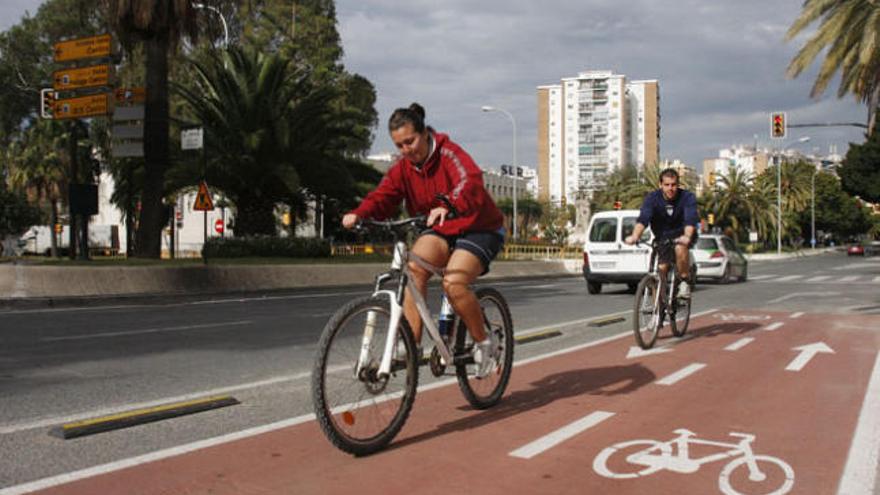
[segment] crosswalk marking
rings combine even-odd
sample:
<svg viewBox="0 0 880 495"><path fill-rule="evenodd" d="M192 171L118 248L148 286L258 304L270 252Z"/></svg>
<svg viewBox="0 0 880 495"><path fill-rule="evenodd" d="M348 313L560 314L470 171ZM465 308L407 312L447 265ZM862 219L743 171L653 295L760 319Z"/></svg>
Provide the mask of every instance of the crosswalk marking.
<svg viewBox="0 0 880 495"><path fill-rule="evenodd" d="M613 416L616 413L601 411L596 411L583 418L538 439L509 453L510 456L526 459L529 459L586 430Z"/></svg>
<svg viewBox="0 0 880 495"><path fill-rule="evenodd" d="M791 275L778 277L774 275L763 275L750 277L751 281L760 281L764 283L791 282L817 284L821 283L826 284L850 284L854 283L865 284L880 284L880 276L875 276L871 278L859 275L852 275L840 277L836 277L825 275L815 276L800 280L804 275Z"/></svg>
<svg viewBox="0 0 880 495"><path fill-rule="evenodd" d="M656 382L659 385L672 385L707 366L703 363L693 363L661 379Z"/></svg>

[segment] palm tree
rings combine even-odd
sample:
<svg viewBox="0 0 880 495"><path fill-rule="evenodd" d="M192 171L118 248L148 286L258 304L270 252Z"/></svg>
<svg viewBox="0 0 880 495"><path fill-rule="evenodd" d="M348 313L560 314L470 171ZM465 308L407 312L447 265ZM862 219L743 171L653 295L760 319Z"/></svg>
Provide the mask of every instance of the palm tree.
<svg viewBox="0 0 880 495"><path fill-rule="evenodd" d="M873 133L880 96L880 52L876 41L880 33L880 4L873 0L806 0L801 13L786 33L786 39L790 41L815 21L821 19L820 26L790 62L787 71L788 77L796 77L812 64L816 57L826 51L825 57L810 93L813 98L823 94L837 70L841 71L841 82L837 92L839 99L851 92L868 106L867 126L869 135Z"/></svg>
<svg viewBox="0 0 880 495"><path fill-rule="evenodd" d="M197 32L195 11L190 0L105 0L114 31L122 44L130 49L136 40L144 43L146 58L146 93L144 127L144 149L145 169L140 216L135 256L158 258L160 254L160 237L164 222L162 198L164 194L165 174L169 159L169 132L168 53L177 47L180 40L187 36L194 39Z"/></svg>
<svg viewBox="0 0 880 495"><path fill-rule="evenodd" d="M308 71L291 68L290 61L277 54L267 54L251 49L232 47L225 52L207 54L205 60L189 61L196 78L193 87L173 86L185 101L194 118L204 126L206 151L210 158L205 172L211 184L223 191L237 208L235 235L265 234L274 235L276 231L274 211L276 204L303 200L302 188L307 188L310 195L337 198L354 195L355 183L344 157L333 154L342 152L341 137L346 133L330 121L328 106L335 94L326 89L314 89L308 79Z"/></svg>
<svg viewBox="0 0 880 495"><path fill-rule="evenodd" d="M7 161L10 165L10 182L13 188L27 192L31 201L48 203L50 216L50 224L53 228L59 222L59 203L65 199L69 177L70 165L69 145L70 133L66 132L61 122L52 120L39 120L25 132L23 140L14 142L6 151ZM57 235L51 235L51 256L57 257Z"/></svg>

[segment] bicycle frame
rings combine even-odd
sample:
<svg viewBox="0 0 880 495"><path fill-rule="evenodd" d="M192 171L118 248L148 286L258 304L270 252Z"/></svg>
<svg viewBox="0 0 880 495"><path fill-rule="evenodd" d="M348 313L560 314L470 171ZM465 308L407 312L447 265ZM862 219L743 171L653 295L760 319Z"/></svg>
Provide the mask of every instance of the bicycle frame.
<svg viewBox="0 0 880 495"><path fill-rule="evenodd" d="M408 283L413 274L408 266L409 251L406 242L399 240L395 242L392 264L390 271L377 276L373 295L389 297L391 312L382 359L378 371L379 377L385 377L390 375L394 350L397 339L397 329L403 314L403 299L406 290L412 297L425 329L435 345L440 356L445 363L453 363L452 353L447 344L441 336L423 296L413 287ZM367 318L360 354L355 371L357 377L369 358L369 350L375 328L375 313L369 312ZM396 290L381 290L381 283L397 277L398 283ZM454 332L458 325L458 318L457 314L449 332Z"/></svg>

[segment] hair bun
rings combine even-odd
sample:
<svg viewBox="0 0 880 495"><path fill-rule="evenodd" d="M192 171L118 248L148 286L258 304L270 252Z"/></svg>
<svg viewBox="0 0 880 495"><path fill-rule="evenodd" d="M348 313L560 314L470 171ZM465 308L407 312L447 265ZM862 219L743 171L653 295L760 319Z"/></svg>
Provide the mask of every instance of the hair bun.
<svg viewBox="0 0 880 495"><path fill-rule="evenodd" d="M409 110L417 114L423 121L425 118L426 113L424 108L419 104L415 102L414 102L409 106Z"/></svg>

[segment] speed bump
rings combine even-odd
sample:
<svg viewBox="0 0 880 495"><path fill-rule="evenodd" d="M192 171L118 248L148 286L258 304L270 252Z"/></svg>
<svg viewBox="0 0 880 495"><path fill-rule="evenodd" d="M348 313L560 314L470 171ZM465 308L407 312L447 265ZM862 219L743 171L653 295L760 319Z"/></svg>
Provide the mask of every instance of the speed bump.
<svg viewBox="0 0 880 495"><path fill-rule="evenodd" d="M190 401L173 403L156 407L140 409L66 424L52 430L51 433L64 439L70 439L89 435L143 424L218 408L240 404L238 400L230 396L216 396Z"/></svg>
<svg viewBox="0 0 880 495"><path fill-rule="evenodd" d="M527 334L528 335L517 336L515 340L517 344L525 344L533 342L547 339L555 337L562 335L562 332L555 330L549 330L551 331L538 332Z"/></svg>

